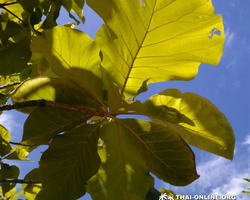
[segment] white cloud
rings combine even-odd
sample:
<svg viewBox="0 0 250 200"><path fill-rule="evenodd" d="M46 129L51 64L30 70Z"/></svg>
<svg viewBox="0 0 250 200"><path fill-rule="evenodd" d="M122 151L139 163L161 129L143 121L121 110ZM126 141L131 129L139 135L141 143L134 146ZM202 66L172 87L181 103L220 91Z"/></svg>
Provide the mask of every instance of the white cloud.
<svg viewBox="0 0 250 200"><path fill-rule="evenodd" d="M1 124L11 133L14 131L16 131L14 130L21 127L21 125L17 123L15 117L14 117L15 115L10 112L3 112L0 116L0 124ZM11 135L13 139L14 138L16 137L12 135L14 134L12 134Z"/></svg>
<svg viewBox="0 0 250 200"><path fill-rule="evenodd" d="M241 192L247 187L250 187L250 183L242 179L245 178L250 178L250 157L249 153L246 149L250 147L250 135L248 135L242 143L237 143L235 151L234 159L233 161L225 159L221 157L203 152L200 154L202 158L198 164L197 162L197 171L200 176L200 178L195 181L191 184L187 186L183 187L176 187L166 184L165 187L170 189L177 193L185 195L185 194L189 194L196 195L194 194L213 195L218 194L222 195L231 194L235 194L237 197L237 199L244 200L250 199L248 195Z"/></svg>
<svg viewBox="0 0 250 200"><path fill-rule="evenodd" d="M233 83L233 89L237 89L240 88L241 84L240 81L237 81Z"/></svg>
<svg viewBox="0 0 250 200"><path fill-rule="evenodd" d="M235 33L230 31L229 27L225 32L226 39L225 40L225 45L228 47L232 45L230 44L232 44L235 37Z"/></svg>
<svg viewBox="0 0 250 200"><path fill-rule="evenodd" d="M228 69L232 69L236 66L235 63L236 65L236 60L235 59L233 60L227 64L226 68Z"/></svg>
<svg viewBox="0 0 250 200"><path fill-rule="evenodd" d="M248 145L250 145L250 134L249 134L245 137L245 141L244 139L243 144Z"/></svg>
<svg viewBox="0 0 250 200"><path fill-rule="evenodd" d="M229 6L234 7L235 7L235 3L234 2L230 2L229 5Z"/></svg>

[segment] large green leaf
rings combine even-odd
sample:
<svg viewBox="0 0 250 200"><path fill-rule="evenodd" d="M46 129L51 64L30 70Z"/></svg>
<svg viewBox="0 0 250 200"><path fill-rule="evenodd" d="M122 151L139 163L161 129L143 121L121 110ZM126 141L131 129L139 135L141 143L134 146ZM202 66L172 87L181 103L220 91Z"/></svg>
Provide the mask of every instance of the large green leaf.
<svg viewBox="0 0 250 200"><path fill-rule="evenodd" d="M105 23L98 31L95 39L103 54L103 66L106 70L111 80L117 83L126 97L136 96L140 92L145 91L148 83L171 80L190 80L194 78L198 71L198 67L201 62L214 65L217 65L222 54L224 39L225 38L221 15L215 15L213 6L210 0L194 0L190 1L184 0L144 0L144 7L139 0L87 0L87 4L98 13ZM209 38L212 34L212 30L214 32L213 37Z"/></svg>
<svg viewBox="0 0 250 200"><path fill-rule="evenodd" d="M32 100L36 100L43 99L50 101L54 101L58 103L66 103L64 104L83 106L96 109L100 106L96 101L94 101L90 94L86 91L82 89L66 79L59 78L37 77L39 78L30 79L25 81L18 87L15 90L11 95L11 98L14 103ZM30 112L35 108L26 108L21 110L24 112Z"/></svg>
<svg viewBox="0 0 250 200"><path fill-rule="evenodd" d="M1 65L0 69L0 73L2 76L9 75L15 73L21 72L24 68L28 67L27 63L30 59L31 57L30 44L30 31L25 29L24 30L10 38L2 48L0 48L0 61Z"/></svg>
<svg viewBox="0 0 250 200"><path fill-rule="evenodd" d="M232 159L234 154L235 138L232 128L223 113L221 113L219 109L208 100L196 94L188 92L183 94L177 89L167 89L160 93L151 97L150 99L143 103L148 109L147 112L147 116L151 118L154 122L166 124L168 128L179 133L184 140L188 143L196 147L201 149L224 157L228 159ZM167 113L166 109L173 109L179 112L171 112L172 115L164 113ZM185 118L190 120L181 120Z"/></svg>
<svg viewBox="0 0 250 200"><path fill-rule="evenodd" d="M37 196L36 200L74 200L79 198L84 195L86 191L85 184L98 170L101 162L97 152L97 143L99 136L99 124L89 125L83 125L63 135L57 136L53 139L48 149L44 153L41 158L40 165L39 169L41 170L41 177L43 189Z"/></svg>
<svg viewBox="0 0 250 200"><path fill-rule="evenodd" d="M34 37L32 39L31 47L33 51L43 54L43 55L48 62L53 72L59 75L67 78L71 81L90 92L97 101L102 102L103 95L102 88L102 79L101 81L102 74L100 66L99 50L92 39L84 33L78 30L72 29L64 26L60 26L49 30L45 30L42 36Z"/></svg>
<svg viewBox="0 0 250 200"><path fill-rule="evenodd" d="M123 128L125 133L129 139L131 143L135 146L142 156L148 167L150 171L154 174L160 179L166 182L176 186L183 186L187 185L191 183L199 177L196 170L195 157L194 153L189 146L180 136L177 132L165 126L156 124L146 121L135 119L115 119L120 123Z"/></svg>
<svg viewBox="0 0 250 200"><path fill-rule="evenodd" d="M77 126L86 122L90 117L89 115L80 113L80 112L68 110L62 108L52 107L45 107L43 108L39 107L33 111L29 116L26 121L24 125L24 129L22 141L26 141L30 144L43 144L48 142L52 138L56 135L64 131L69 131Z"/></svg>
<svg viewBox="0 0 250 200"><path fill-rule="evenodd" d="M0 175L0 179L17 179L19 175L19 169L18 167L13 165L14 166L11 166L7 164L1 163ZM4 184L0 184L0 185L2 188L3 195L5 196L5 193L9 193L8 192L15 187L16 183L2 183Z"/></svg>
<svg viewBox="0 0 250 200"><path fill-rule="evenodd" d="M116 122L111 122L101 127L100 136L102 141L99 143L98 152L102 162L101 166L97 174L91 178L88 182L88 192L91 196L93 200L114 200L118 198L120 200L132 199L139 200L144 200L146 196L149 186L154 186L154 179L150 176L149 171L142 159L140 155L134 147L130 143L125 136L124 131Z"/></svg>
<svg viewBox="0 0 250 200"><path fill-rule="evenodd" d="M11 151L11 146L10 146L9 142L11 138L10 134L6 128L0 124L0 155L1 157L6 155L7 154Z"/></svg>

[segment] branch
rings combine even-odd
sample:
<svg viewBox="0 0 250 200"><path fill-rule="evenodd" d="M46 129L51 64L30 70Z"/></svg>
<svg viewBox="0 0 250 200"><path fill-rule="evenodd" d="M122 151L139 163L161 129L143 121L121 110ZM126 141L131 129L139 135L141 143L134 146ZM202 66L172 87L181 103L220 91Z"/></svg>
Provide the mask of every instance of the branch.
<svg viewBox="0 0 250 200"><path fill-rule="evenodd" d="M41 183L41 180L31 180L17 179L0 179L0 184L7 183L17 183L21 184L25 183L28 184L32 184Z"/></svg>
<svg viewBox="0 0 250 200"><path fill-rule="evenodd" d="M5 10L18 19L20 20L18 21L22 21L20 22L24 23L24 21L12 12L8 9L3 6L3 7L1 8ZM13 1L13 3L14 3L14 2Z"/></svg>
<svg viewBox="0 0 250 200"><path fill-rule="evenodd" d="M17 109L28 107L34 107L38 106L42 107L46 106L53 107L61 108L63 109L75 111L93 116L105 117L105 119L108 115L106 112L97 110L93 110L85 108L81 108L74 106L73 106L66 104L58 103L50 101L47 101L43 99L39 100L34 100L17 103L13 104L9 104L1 105L0 107L0 111L8 110Z"/></svg>
<svg viewBox="0 0 250 200"><path fill-rule="evenodd" d="M21 83L22 82L14 82L16 83L7 84L9 85L0 86L0 90L1 90L5 88L17 85Z"/></svg>
<svg viewBox="0 0 250 200"><path fill-rule="evenodd" d="M19 2L13 2L9 3L2 3L4 4L0 3L0 8L4 8L5 6L14 5L12 4L17 4Z"/></svg>
<svg viewBox="0 0 250 200"><path fill-rule="evenodd" d="M13 142L9 141L10 144L18 145L23 146L33 147L34 146L39 146L36 144L24 144L16 142Z"/></svg>

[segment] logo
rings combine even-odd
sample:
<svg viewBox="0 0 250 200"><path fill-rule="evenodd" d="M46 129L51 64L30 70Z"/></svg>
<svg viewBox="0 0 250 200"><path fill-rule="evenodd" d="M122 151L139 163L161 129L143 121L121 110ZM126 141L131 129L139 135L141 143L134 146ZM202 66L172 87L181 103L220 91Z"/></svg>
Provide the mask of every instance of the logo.
<svg viewBox="0 0 250 200"><path fill-rule="evenodd" d="M210 33L211 33L211 36L207 36L211 39L212 39L215 33L216 34L219 36L221 35L221 31L219 29L215 28L213 28Z"/></svg>
<svg viewBox="0 0 250 200"><path fill-rule="evenodd" d="M164 193L159 196L159 200L174 200L174 198L172 196L168 195L165 193Z"/></svg>

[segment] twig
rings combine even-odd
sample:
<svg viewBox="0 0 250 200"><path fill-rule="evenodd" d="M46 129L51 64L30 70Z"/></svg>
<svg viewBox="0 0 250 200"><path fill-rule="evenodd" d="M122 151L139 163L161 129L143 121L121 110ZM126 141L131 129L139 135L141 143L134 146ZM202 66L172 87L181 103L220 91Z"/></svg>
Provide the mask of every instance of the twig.
<svg viewBox="0 0 250 200"><path fill-rule="evenodd" d="M7 84L9 85L0 86L0 90L4 89L5 88L17 85L18 85L22 82L14 82L16 83Z"/></svg>
<svg viewBox="0 0 250 200"><path fill-rule="evenodd" d="M30 147L37 146L37 144L24 144L16 142L13 142L9 141L10 144L18 145L22 146L26 146Z"/></svg>
<svg viewBox="0 0 250 200"><path fill-rule="evenodd" d="M2 7L12 5L14 4L17 4L19 2L13 2L9 3L2 3L4 4L0 3L0 8L4 8Z"/></svg>
<svg viewBox="0 0 250 200"><path fill-rule="evenodd" d="M41 183L41 180L31 180L17 179L0 179L0 184L9 183L16 183L21 184L25 183L28 184L32 184Z"/></svg>
<svg viewBox="0 0 250 200"><path fill-rule="evenodd" d="M23 23L24 23L24 21L12 12L6 8L4 7L1 8L5 10L8 12L18 19Z"/></svg>
<svg viewBox="0 0 250 200"><path fill-rule="evenodd" d="M28 107L34 107L38 106L43 107L45 106L54 107L60 108L68 110L76 111L82 113L91 115L91 116L108 117L108 115L106 112L97 110L93 110L85 108L81 108L74 106L73 106L66 104L58 103L50 101L47 101L43 99L39 100L34 100L17 103L13 104L9 104L1 105L0 108L1 111L7 110L18 109Z"/></svg>

